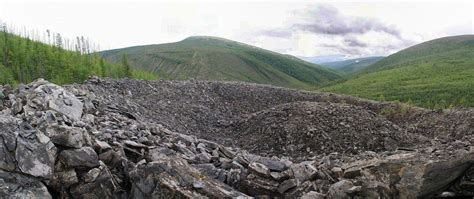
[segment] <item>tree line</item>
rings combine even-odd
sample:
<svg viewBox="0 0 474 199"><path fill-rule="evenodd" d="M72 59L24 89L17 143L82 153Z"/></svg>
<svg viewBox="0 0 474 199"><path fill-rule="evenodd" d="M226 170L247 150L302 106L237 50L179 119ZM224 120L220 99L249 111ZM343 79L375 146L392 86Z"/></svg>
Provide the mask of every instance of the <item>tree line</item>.
<svg viewBox="0 0 474 199"><path fill-rule="evenodd" d="M92 75L115 78L123 78L156 79L157 77L149 73L131 69L126 55L123 55L121 63L110 63L103 59L97 52L100 48L88 39L82 36L78 37L73 40L63 38L61 34L52 32L49 30L40 35L37 31L28 31L7 26L6 24L0 24L0 84L10 84L15 85L19 83L28 83L38 78L43 78L58 84L64 84L83 81Z"/></svg>

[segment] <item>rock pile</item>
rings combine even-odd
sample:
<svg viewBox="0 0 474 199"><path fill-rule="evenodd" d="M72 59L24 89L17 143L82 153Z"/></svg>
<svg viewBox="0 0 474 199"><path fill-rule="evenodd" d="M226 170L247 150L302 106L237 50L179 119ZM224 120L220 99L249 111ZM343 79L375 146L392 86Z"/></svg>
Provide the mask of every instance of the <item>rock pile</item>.
<svg viewBox="0 0 474 199"><path fill-rule="evenodd" d="M219 105L226 102L206 101L196 95L196 101L204 105L200 106L189 103L186 108L197 106L189 112L197 111L183 120L190 121L200 113L205 120L216 116L216 120L209 119L211 135L216 136L217 129L223 130L224 134L232 139L242 136L225 134L236 133L236 129L247 129L251 126L280 125L273 132L283 129L293 132L300 129L294 123L297 117L305 122L303 128L315 127L315 136L331 133L330 128L340 129L340 125L356 125L355 130L333 131L330 140L351 147L319 149L311 158L300 160L308 154L291 153L284 157L267 148L268 156L257 155L238 147L225 147L226 139L208 139L199 132L193 134L189 127L178 127L189 131L177 132L168 128L172 117L167 112L160 116L151 117L164 107L173 108L179 106L173 102L162 102L153 98L166 93L178 92L163 87L158 88L156 84L172 84L168 82L159 83L124 80L132 88L139 85L148 87L153 92L128 89L123 89L124 82L91 78L87 84L61 87L43 80L38 80L28 85L19 85L17 89L0 89L5 97L1 102L0 123L0 198L254 198L403 198L449 196L474 196L474 149L472 142L460 140L434 143L420 146L401 147L409 136L408 132L371 111L365 111L360 106L307 102L281 105L272 109L270 104L261 99L255 102L259 106L252 106L238 96L220 96L233 99L235 107L213 107L209 113L204 111L210 104ZM320 99L319 95L306 93L304 98L295 93L291 97L274 99L275 105L287 103L296 99ZM234 89L240 86L215 83L214 94ZM290 91L273 88L258 88L284 93ZM331 114L345 114L346 118L337 115L337 120L327 118ZM350 153L344 151L355 147L361 148ZM191 127L198 125L202 120L192 121ZM312 146L333 146L314 142ZM302 137L291 141L300 144L298 140L310 138ZM359 133L361 139L350 143ZM182 112L177 112L174 119L178 120ZM146 99L148 104L156 103L152 106L144 107ZM218 116L223 116L223 120L218 123ZM363 141L371 136L377 139ZM162 107L157 110L149 111L154 107ZM289 112L279 113L289 107ZM121 89L119 94L110 94ZM206 123L197 129L204 129Z"/></svg>

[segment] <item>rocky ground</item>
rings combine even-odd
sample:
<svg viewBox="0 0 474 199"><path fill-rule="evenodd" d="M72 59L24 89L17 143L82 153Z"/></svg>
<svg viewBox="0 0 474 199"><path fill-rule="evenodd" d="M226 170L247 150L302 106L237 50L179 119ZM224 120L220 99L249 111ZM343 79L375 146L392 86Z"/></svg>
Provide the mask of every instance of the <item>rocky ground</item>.
<svg viewBox="0 0 474 199"><path fill-rule="evenodd" d="M313 93L245 83L192 81L156 81L114 80L93 78L84 83L61 87L42 80L12 89L6 86L0 88L0 198L259 198L403 198L474 197L474 109L433 111L390 103L382 103L326 93Z"/></svg>

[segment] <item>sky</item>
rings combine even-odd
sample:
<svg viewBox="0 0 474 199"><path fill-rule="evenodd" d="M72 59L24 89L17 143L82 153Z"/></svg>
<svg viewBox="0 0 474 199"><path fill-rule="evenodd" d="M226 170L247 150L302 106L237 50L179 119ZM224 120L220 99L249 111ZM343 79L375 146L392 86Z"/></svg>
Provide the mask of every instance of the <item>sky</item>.
<svg viewBox="0 0 474 199"><path fill-rule="evenodd" d="M0 20L5 23L45 33L47 29L60 33L65 37L85 36L100 46L102 50L140 45L176 42L191 36L217 36L241 42L286 54L302 57L311 57L335 55L342 55L348 57L383 56L388 55L415 44L441 37L455 35L474 34L474 1L423 1L393 0L339 1L335 0L327 1L267 1L263 0L247 1L222 0L218 1L194 1L176 0L172 1L126 0L0 0Z"/></svg>

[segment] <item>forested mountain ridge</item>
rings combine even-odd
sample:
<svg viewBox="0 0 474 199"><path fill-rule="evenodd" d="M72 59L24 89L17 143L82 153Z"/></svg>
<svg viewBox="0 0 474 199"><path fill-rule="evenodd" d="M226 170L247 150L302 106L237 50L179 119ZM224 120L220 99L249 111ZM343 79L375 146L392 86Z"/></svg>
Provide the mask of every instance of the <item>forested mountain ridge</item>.
<svg viewBox="0 0 474 199"><path fill-rule="evenodd" d="M131 65L135 68L155 73L165 79L173 79L180 80L191 79L212 80L235 81L241 81L274 85L293 88L308 89L313 89L332 81L340 78L340 75L333 71L288 55L281 54L260 48L226 39L214 37L197 36L195 37L190 37L179 42L163 44L131 47L127 48L104 51L100 53L104 58L112 62L118 63L122 54L127 54L129 58Z"/></svg>
<svg viewBox="0 0 474 199"><path fill-rule="evenodd" d="M346 94L370 99L409 102L415 105L430 108L444 108L460 106L463 107L474 107L474 35L464 35L441 38L422 43L398 52L383 59L365 69L345 82L330 86L322 89L324 91Z"/></svg>
<svg viewBox="0 0 474 199"><path fill-rule="evenodd" d="M358 72L383 59L384 57L379 56L375 56L373 57L363 57L355 59L351 59L342 61L329 62L321 63L320 65L336 70L344 74L349 75Z"/></svg>
<svg viewBox="0 0 474 199"><path fill-rule="evenodd" d="M106 77L119 78L128 77L132 78L155 79L156 76L132 69L127 66L127 58L123 57L122 62L117 64L110 63L101 58L94 50L90 42L82 37L78 37L74 44L67 40L62 38L60 34L47 32L49 43L31 39L30 35L23 33L17 33L10 31L3 27L3 31L0 32L0 84L7 84L28 83L38 78L43 78L56 83L61 84L77 82L81 82L93 75Z"/></svg>

